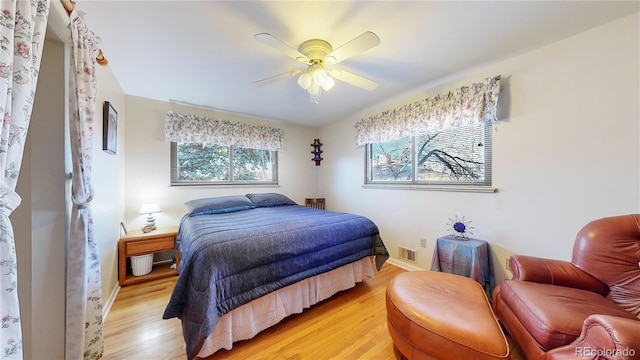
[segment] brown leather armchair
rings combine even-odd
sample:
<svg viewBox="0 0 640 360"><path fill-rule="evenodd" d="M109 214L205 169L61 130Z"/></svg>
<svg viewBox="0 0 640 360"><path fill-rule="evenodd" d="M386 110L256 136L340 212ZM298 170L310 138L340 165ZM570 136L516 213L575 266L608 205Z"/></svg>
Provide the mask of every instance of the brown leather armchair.
<svg viewBox="0 0 640 360"><path fill-rule="evenodd" d="M511 257L509 263L513 278L502 282L494 291L492 305L500 322L521 348L527 359L640 359L640 213L599 219L588 224L578 233L574 244L571 262L516 255Z"/></svg>

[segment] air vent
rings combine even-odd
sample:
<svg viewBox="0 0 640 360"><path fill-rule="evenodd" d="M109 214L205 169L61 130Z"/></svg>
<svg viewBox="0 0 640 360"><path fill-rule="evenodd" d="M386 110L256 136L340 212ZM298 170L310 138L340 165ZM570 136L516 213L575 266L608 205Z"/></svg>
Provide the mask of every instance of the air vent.
<svg viewBox="0 0 640 360"><path fill-rule="evenodd" d="M413 263L416 263L416 251L414 250L408 249L401 246L399 248L399 258L402 260Z"/></svg>

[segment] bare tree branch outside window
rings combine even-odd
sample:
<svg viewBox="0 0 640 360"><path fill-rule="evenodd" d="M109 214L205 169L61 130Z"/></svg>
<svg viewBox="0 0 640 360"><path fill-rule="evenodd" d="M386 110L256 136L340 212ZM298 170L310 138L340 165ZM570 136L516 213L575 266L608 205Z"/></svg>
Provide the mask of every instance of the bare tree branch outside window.
<svg viewBox="0 0 640 360"><path fill-rule="evenodd" d="M483 124L478 126L450 129L444 131L412 137L407 137L383 143L370 144L368 148L367 167L369 171L367 182L372 183L380 182L428 184L435 183L472 184L491 182L485 177L488 172L486 168L490 165L490 150L485 146L490 145L490 132Z"/></svg>

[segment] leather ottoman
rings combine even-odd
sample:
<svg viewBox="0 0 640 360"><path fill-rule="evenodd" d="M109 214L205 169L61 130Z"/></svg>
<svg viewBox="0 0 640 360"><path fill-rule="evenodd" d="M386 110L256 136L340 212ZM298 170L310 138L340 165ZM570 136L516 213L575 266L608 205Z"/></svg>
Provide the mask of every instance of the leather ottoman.
<svg viewBox="0 0 640 360"><path fill-rule="evenodd" d="M394 345L401 354L410 360L427 359L502 359L509 358L509 348L507 340L491 308L484 290L480 284L473 280L462 276L446 273L427 271L413 271L400 274L388 284L386 294L387 323Z"/></svg>

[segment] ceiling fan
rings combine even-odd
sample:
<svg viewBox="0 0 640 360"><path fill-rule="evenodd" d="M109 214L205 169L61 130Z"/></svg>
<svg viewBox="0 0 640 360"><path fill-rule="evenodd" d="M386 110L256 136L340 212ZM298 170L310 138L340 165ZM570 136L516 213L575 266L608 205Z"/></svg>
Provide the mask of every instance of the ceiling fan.
<svg viewBox="0 0 640 360"><path fill-rule="evenodd" d="M333 65L345 60L376 46L380 43L380 39L375 33L367 31L338 48L334 50L329 42L319 39L313 39L303 42L297 50L286 44L269 33L261 33L254 35L255 39L279 51L301 63L307 64L307 68L303 70L297 69L273 76L254 82L253 85L262 86L283 79L299 75L298 83L301 87L309 92L311 101L317 104L321 89L327 91L333 87L336 79L370 91L377 88L377 82L341 69L333 68L325 69L325 65Z"/></svg>

